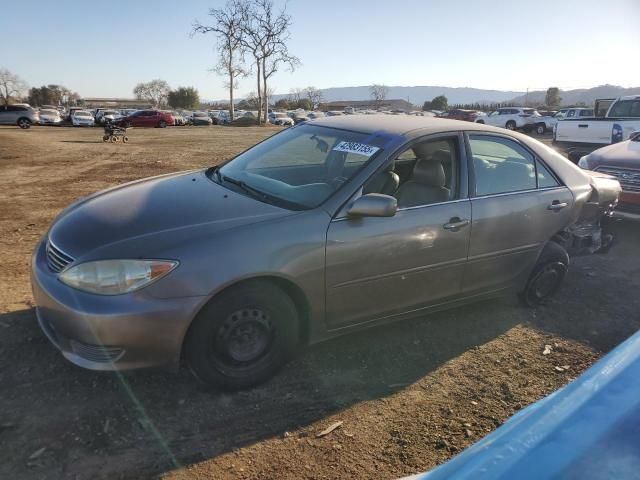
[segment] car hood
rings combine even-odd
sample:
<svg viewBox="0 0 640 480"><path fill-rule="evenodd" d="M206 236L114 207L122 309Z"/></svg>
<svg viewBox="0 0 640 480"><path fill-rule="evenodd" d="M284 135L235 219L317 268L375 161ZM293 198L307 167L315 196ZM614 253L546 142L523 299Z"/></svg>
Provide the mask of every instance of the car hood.
<svg viewBox="0 0 640 480"><path fill-rule="evenodd" d="M72 205L62 212L49 231L49 239L55 246L76 259L98 250L111 252L107 256L149 254L152 248L157 251L201 235L211 235L230 228L293 214L294 212L270 205L231 191L207 178L204 170L171 174L138 181L97 193ZM135 245L134 251L122 247L124 242Z"/></svg>
<svg viewBox="0 0 640 480"><path fill-rule="evenodd" d="M626 141L614 144L601 148L589 154L589 161L591 168L595 168L599 166L613 166L627 168L633 168L640 169L640 142L628 140Z"/></svg>

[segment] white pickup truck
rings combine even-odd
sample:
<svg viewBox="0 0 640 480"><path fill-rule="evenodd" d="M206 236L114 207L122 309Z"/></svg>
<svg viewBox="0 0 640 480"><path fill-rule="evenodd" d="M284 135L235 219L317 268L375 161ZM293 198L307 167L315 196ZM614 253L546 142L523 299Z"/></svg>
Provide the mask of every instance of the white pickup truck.
<svg viewBox="0 0 640 480"><path fill-rule="evenodd" d="M583 155L597 148L628 139L633 132L640 131L640 95L620 97L614 100L597 100L595 106L596 116L589 118L565 118L557 122L553 134L553 144L566 150L571 160L576 161Z"/></svg>

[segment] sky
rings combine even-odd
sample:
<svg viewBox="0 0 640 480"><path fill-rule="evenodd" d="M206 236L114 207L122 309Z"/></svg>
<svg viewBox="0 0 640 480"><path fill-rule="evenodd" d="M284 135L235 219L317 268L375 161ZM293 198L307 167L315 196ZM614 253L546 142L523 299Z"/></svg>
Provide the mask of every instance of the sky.
<svg viewBox="0 0 640 480"><path fill-rule="evenodd" d="M473 0L288 0L287 9L293 20L289 50L301 59L303 65L294 72L277 72L271 83L277 93L287 93L293 88L311 86L319 88L381 84L392 86L433 85L523 91L557 86L563 89L587 88L608 83L625 87L640 87L640 63L637 59L640 43L640 0L537 0L533 1ZM161 78L173 86L195 86L203 99L223 99L228 96L222 78L209 70L215 62L215 36L207 35L190 36L191 25L196 19L206 23L208 9L222 7L225 0L113 0L106 2L63 0L26 0L8 3L2 7L2 41L0 45L0 68L7 68L33 86L61 84L85 97L131 97L135 83ZM237 97L256 89L254 76L241 81Z"/></svg>

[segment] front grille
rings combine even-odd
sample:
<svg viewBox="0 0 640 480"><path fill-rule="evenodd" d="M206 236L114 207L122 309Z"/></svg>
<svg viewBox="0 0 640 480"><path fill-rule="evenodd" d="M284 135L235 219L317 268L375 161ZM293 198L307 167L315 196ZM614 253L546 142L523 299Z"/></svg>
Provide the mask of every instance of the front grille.
<svg viewBox="0 0 640 480"><path fill-rule="evenodd" d="M124 353L124 349L117 347L112 347L87 344L73 340L70 340L70 345L73 352L84 359L96 363L110 363L115 362L122 357Z"/></svg>
<svg viewBox="0 0 640 480"><path fill-rule="evenodd" d="M623 191L632 192L640 192L640 170L626 168L607 166L602 166L595 169L596 171L616 177L620 183Z"/></svg>
<svg viewBox="0 0 640 480"><path fill-rule="evenodd" d="M46 249L47 263L50 270L57 273L61 272L65 268L75 260L72 257L66 254L59 249L48 240L47 242Z"/></svg>

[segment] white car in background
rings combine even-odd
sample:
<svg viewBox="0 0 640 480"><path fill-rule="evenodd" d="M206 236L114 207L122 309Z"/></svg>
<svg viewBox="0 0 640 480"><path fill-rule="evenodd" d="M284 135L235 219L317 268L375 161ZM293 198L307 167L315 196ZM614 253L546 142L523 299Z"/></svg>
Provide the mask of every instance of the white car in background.
<svg viewBox="0 0 640 480"><path fill-rule="evenodd" d="M540 117L539 113L534 108L510 107L505 107L499 109L480 119L476 122L494 126L505 128L509 130L527 129L532 127L535 122L536 117Z"/></svg>
<svg viewBox="0 0 640 480"><path fill-rule="evenodd" d="M106 110L102 112L99 123L102 124L110 123L115 120L119 120L117 119L123 118L123 115L119 112L115 110Z"/></svg>
<svg viewBox="0 0 640 480"><path fill-rule="evenodd" d="M73 126L86 126L91 127L95 125L95 121L93 116L90 111L84 110L77 110L72 113L71 117L71 121Z"/></svg>
<svg viewBox="0 0 640 480"><path fill-rule="evenodd" d="M40 121L40 125L58 125L62 122L62 118L59 111L55 109L42 109L39 111Z"/></svg>
<svg viewBox="0 0 640 480"><path fill-rule="evenodd" d="M294 119L290 117L287 113L283 112L273 112L269 114L269 120L272 124L276 125L285 126L294 126Z"/></svg>

